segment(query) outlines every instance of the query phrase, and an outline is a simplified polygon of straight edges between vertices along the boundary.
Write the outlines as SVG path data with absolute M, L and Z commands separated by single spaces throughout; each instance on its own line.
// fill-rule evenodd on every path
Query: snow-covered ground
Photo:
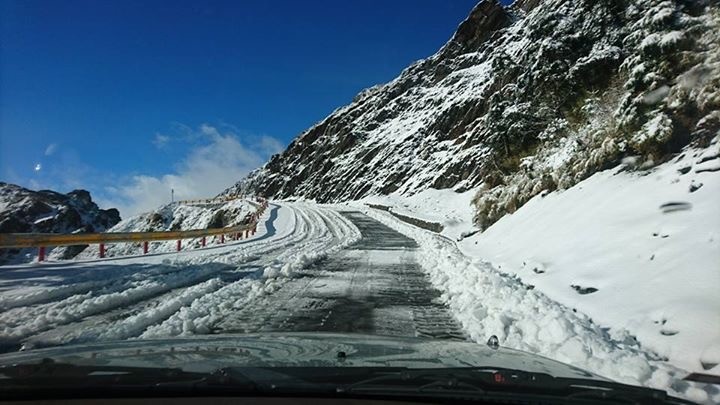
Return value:
M 442 236 L 405 224 L 387 213 L 365 208 L 367 213 L 420 241 L 426 255 L 424 264 L 437 287 L 445 293 L 444 299 L 474 339 L 482 342 L 494 333 L 507 346 L 539 353 L 623 381 L 671 389 L 696 400 L 720 400 L 720 389 L 711 387 L 706 392 L 677 381 L 691 371 L 720 375 L 720 191 L 720 151 L 717 143 L 704 150 L 688 149 L 672 161 L 648 171 L 628 171 L 624 165 L 596 174 L 570 189 L 539 196 L 481 233 L 472 234 L 472 193 L 457 194 L 450 191 L 430 190 L 409 198 L 393 196 L 368 198 L 359 203 L 349 203 L 360 207 L 364 201 L 393 207 L 391 211 L 446 225 Z
M 692 371 L 720 374 L 720 222 L 720 172 L 702 171 L 708 168 L 720 168 L 720 157 L 698 164 L 704 158 L 718 152 L 689 151 L 674 161 L 646 173 L 628 173 L 619 168 L 599 173 L 566 191 L 535 198 L 515 213 L 505 217 L 485 232 L 463 240 L 460 244 L 463 251 L 474 257 L 490 260 L 499 270 L 517 275 L 526 283 L 533 285 L 551 298 L 590 316 L 598 324 L 612 327 L 611 333 L 621 334 L 625 329 L 647 348 L 669 359 L 671 363 Z
M 181 335 L 207 332 L 229 312 L 233 312 L 258 295 L 271 293 L 288 280 L 294 270 L 346 246 L 359 238 L 359 232 L 350 222 L 334 211 L 318 209 L 301 204 L 271 205 L 262 218 L 254 238 L 205 248 L 174 253 L 160 253 L 141 256 L 72 262 L 45 263 L 2 267 L 0 278 L 0 345 L 6 350 L 17 349 L 21 344 L 27 348 L 58 344 L 140 337 Z
M 447 304 L 473 340 L 484 344 L 492 334 L 497 336 L 503 346 L 539 354 L 589 371 L 620 382 L 657 388 L 698 402 L 713 403 L 720 401 L 720 390 L 714 385 L 692 383 L 681 380 L 689 374 L 687 370 L 675 366 L 646 348 L 625 331 L 613 331 L 596 323 L 587 316 L 553 300 L 515 277 L 498 271 L 489 264 L 473 260 L 458 249 L 457 245 L 446 237 L 406 224 L 388 213 L 366 208 L 365 213 L 405 234 L 412 236 L 421 246 L 421 264 L 429 274 L 432 282 L 442 293 L 441 300 Z

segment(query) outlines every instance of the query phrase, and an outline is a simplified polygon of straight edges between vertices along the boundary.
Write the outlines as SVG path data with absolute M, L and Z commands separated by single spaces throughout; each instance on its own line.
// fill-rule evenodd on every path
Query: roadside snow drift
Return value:
M 460 242 L 461 250 L 474 257 L 490 260 L 499 270 L 517 275 L 523 282 L 534 286 L 553 299 L 590 316 L 598 324 L 612 327 L 612 334 L 626 330 L 647 348 L 669 359 L 671 363 L 691 371 L 720 374 L 720 287 L 720 171 L 720 151 L 717 144 L 708 150 L 688 150 L 673 161 L 646 172 L 627 172 L 621 167 L 599 173 L 566 191 L 536 197 L 515 213 L 504 218 L 484 232 Z
M 366 213 L 393 228 L 415 238 L 421 246 L 420 263 L 428 273 L 432 282 L 442 293 L 441 300 L 447 304 L 473 340 L 483 345 L 492 334 L 497 336 L 503 346 L 539 354 L 621 382 L 666 390 L 673 394 L 701 402 L 720 402 L 720 391 L 713 385 L 691 383 L 681 380 L 689 373 L 668 363 L 663 358 L 645 349 L 625 331 L 609 331 L 585 315 L 554 301 L 517 278 L 498 272 L 489 264 L 474 261 L 459 251 L 455 243 L 442 236 L 416 228 L 399 221 L 388 213 L 367 208 Z

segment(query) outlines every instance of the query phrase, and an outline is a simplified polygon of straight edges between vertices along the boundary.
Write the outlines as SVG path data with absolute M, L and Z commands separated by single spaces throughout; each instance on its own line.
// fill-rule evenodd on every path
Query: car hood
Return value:
M 313 333 L 282 333 L 227 335 L 209 335 L 167 339 L 151 339 L 96 343 L 48 348 L 0 355 L 0 365 L 36 363 L 48 358 L 58 362 L 80 365 L 136 367 L 177 368 L 190 372 L 208 372 L 227 367 L 384 367 L 439 368 L 490 367 L 506 368 L 546 374 L 563 378 L 584 378 L 596 380 L 608 380 L 581 369 L 533 354 L 501 347 L 495 349 L 482 344 L 460 341 L 378 336 L 374 335 Z

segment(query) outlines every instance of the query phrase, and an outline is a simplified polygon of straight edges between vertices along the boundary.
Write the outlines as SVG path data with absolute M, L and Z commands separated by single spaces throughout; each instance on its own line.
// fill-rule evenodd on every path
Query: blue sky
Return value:
M 0 179 L 32 188 L 50 188 L 63 192 L 86 187 L 103 206 L 118 206 L 125 215 L 151 209 L 169 199 L 169 188 L 176 188 L 176 196 L 190 198 L 215 194 L 236 181 L 285 146 L 290 140 L 338 107 L 347 104 L 360 89 L 391 80 L 411 62 L 429 56 L 443 45 L 475 4 L 474 0 L 430 0 L 256 1 L 64 1 L 0 0 Z

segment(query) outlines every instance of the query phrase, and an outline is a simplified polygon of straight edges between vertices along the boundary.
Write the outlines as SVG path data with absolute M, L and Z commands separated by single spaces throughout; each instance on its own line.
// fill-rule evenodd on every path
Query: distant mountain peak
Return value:
M 511 21 L 510 15 L 506 9 L 496 0 L 483 0 L 476 5 L 470 13 L 466 20 L 461 23 L 449 43 L 458 46 L 464 50 L 470 50 L 477 49 L 481 43 L 485 42 L 490 36 L 494 32 L 509 25 Z
M 84 233 L 103 232 L 121 221 L 119 212 L 116 208 L 100 209 L 92 200 L 90 193 L 85 190 L 74 190 L 66 194 L 48 190 L 33 191 L 14 184 L 0 182 L 0 233 Z M 31 260 L 35 252 L 28 249 L 2 249 L 0 253 L 0 264 L 8 262 L 23 262 Z M 55 248 L 54 256 L 65 259 L 73 257 L 84 249 L 84 245 Z

